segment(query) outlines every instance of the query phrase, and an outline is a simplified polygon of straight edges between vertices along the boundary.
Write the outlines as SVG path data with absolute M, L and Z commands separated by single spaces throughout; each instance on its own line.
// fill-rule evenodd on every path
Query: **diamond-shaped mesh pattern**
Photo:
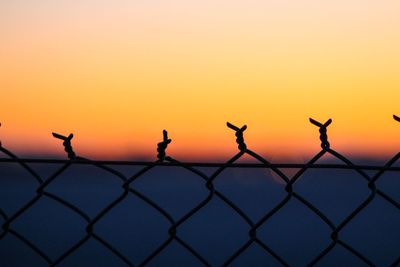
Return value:
M 206 207 L 214 199 L 221 201 L 239 217 L 247 226 L 247 240 L 238 246 L 232 254 L 226 258 L 222 265 L 227 266 L 233 263 L 252 246 L 257 246 L 283 266 L 289 266 L 288 261 L 266 241 L 262 241 L 258 234 L 258 230 L 293 199 L 300 202 L 304 207 L 313 213 L 330 229 L 329 244 L 325 247 L 321 247 L 319 251 L 307 265 L 312 266 L 319 264 L 335 247 L 340 247 L 368 266 L 376 265 L 369 257 L 341 238 L 341 231 L 377 198 L 380 198 L 400 212 L 400 202 L 377 187 L 377 181 L 388 171 L 400 171 L 398 167 L 393 166 L 400 157 L 400 152 L 392 158 L 383 166 L 367 166 L 355 165 L 347 158 L 330 147 L 327 135 L 327 126 L 331 123 L 329 119 L 324 125 L 310 118 L 311 123 L 319 127 L 321 143 L 321 150 L 305 164 L 274 164 L 248 148 L 244 141 L 243 133 L 247 126 L 240 128 L 228 123 L 228 127 L 235 131 L 239 152 L 230 159 L 224 163 L 202 163 L 196 164 L 184 163 L 166 155 L 166 148 L 171 141 L 164 130 L 164 140 L 158 144 L 158 160 L 154 162 L 116 162 L 94 161 L 77 156 L 71 146 L 72 133 L 68 138 L 54 133 L 55 138 L 61 139 L 70 160 L 21 159 L 1 145 L 0 150 L 4 155 L 0 160 L 4 163 L 11 162 L 19 164 L 21 168 L 28 172 L 37 184 L 36 193 L 33 198 L 9 215 L 0 204 L 0 217 L 2 221 L 2 231 L 0 235 L 0 242 L 7 242 L 7 236 L 17 239 L 46 262 L 48 266 L 57 266 L 63 263 L 72 255 L 80 250 L 90 240 L 95 241 L 118 258 L 128 266 L 144 266 L 149 264 L 158 257 L 174 242 L 189 253 L 202 265 L 211 266 L 211 262 L 179 234 L 179 229 L 189 220 Z M 167 236 L 159 245 L 139 262 L 133 262 L 130 256 L 124 254 L 101 234 L 96 231 L 96 227 L 104 218 L 108 214 L 126 200 L 129 196 L 134 196 L 165 218 L 169 224 Z M 312 203 L 295 190 L 295 185 L 303 176 L 306 171 L 312 168 L 331 168 L 346 169 L 357 172 L 363 181 L 369 193 L 341 222 L 335 223 L 325 214 Z M 84 223 L 85 233 L 82 237 L 57 257 L 51 256 L 33 241 L 16 230 L 13 226 L 17 220 L 43 199 L 51 199 L 80 217 Z M 254 168 L 264 168 L 273 172 L 275 176 L 279 178 L 284 185 L 285 195 L 275 206 L 258 219 L 254 220 L 228 197 L 215 187 L 215 183 L 222 172 L 231 167 Z M 202 181 L 207 192 L 206 196 L 183 215 L 177 218 L 173 216 L 156 201 L 149 197 L 134 186 L 134 182 L 156 167 L 165 168 L 169 166 L 177 166 L 186 170 Z M 94 216 L 90 216 L 78 206 L 48 190 L 48 186 L 56 181 L 67 169 L 76 164 L 84 164 L 94 166 L 113 176 L 119 181 L 121 189 L 120 194 L 113 199 Z M 28 164 L 37 162 L 49 164 L 56 163 L 63 164 L 51 175 L 45 179 Z M 113 166 L 125 164 L 142 166 L 128 177 Z M 330 155 L 341 161 L 343 164 L 316 164 L 325 155 Z M 242 163 L 236 162 L 244 156 L 249 156 L 255 159 L 258 163 Z M 288 177 L 281 169 L 293 168 L 298 170 L 292 177 Z M 392 259 L 391 266 L 400 266 L 400 248 L 397 256 Z M 200 169 L 208 166 L 214 168 L 212 174 L 207 174 Z M 372 175 L 367 173 L 372 170 L 377 171 Z

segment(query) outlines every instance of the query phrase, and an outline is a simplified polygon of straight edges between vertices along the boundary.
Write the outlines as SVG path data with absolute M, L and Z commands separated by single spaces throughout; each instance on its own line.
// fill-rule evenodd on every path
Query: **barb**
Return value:
M 58 139 L 63 140 L 63 144 L 65 152 L 67 152 L 67 155 L 70 160 L 72 160 L 76 159 L 76 155 L 74 151 L 73 150 L 72 146 L 71 141 L 73 137 L 73 135 L 72 133 L 67 137 L 54 132 L 52 133 L 53 137 L 54 137 Z
M 324 124 L 321 123 L 311 118 L 309 118 L 310 122 L 316 126 L 320 128 L 319 131 L 320 133 L 321 147 L 323 150 L 327 150 L 330 148 L 330 144 L 328 141 L 327 131 L 327 127 L 332 123 L 332 119 L 327 120 Z
M 163 141 L 158 143 L 157 146 L 157 153 L 158 151 L 157 158 L 161 161 L 163 161 L 166 157 L 166 150 L 168 146 L 169 142 L 170 144 L 172 140 L 168 138 L 168 132 L 165 130 L 163 130 Z
M 235 131 L 236 141 L 238 145 L 238 149 L 241 151 L 243 151 L 247 150 L 247 146 L 244 141 L 243 133 L 247 128 L 247 126 L 245 125 L 240 128 L 228 122 L 227 121 L 227 126 L 231 129 Z

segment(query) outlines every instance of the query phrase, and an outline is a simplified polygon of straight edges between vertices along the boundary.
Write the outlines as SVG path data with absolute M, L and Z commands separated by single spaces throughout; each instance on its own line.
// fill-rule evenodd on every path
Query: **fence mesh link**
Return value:
M 361 262 L 368 266 L 377 266 L 369 256 L 361 252 L 355 247 L 341 238 L 341 233 L 351 221 L 359 215 L 376 198 L 380 198 L 400 212 L 400 203 L 377 186 L 377 182 L 387 171 L 394 171 L 399 172 L 400 168 L 393 165 L 400 157 L 400 153 L 396 154 L 382 166 L 362 165 L 356 165 L 348 158 L 331 148 L 327 134 L 327 127 L 331 124 L 332 120 L 323 123 L 310 119 L 311 123 L 318 127 L 321 141 L 321 150 L 313 157 L 304 164 L 274 164 L 250 149 L 246 145 L 244 137 L 246 126 L 240 127 L 227 123 L 228 127 L 234 131 L 238 148 L 238 153 L 224 163 L 193 163 L 181 162 L 167 154 L 166 150 L 171 141 L 168 137 L 168 133 L 164 130 L 163 139 L 157 146 L 157 160 L 153 162 L 134 162 L 100 161 L 92 160 L 78 156 L 74 152 L 71 142 L 73 135 L 65 136 L 53 133 L 54 137 L 62 140 L 69 160 L 26 159 L 20 158 L 0 144 L 0 151 L 4 154 L 0 159 L 0 164 L 15 163 L 30 174 L 37 185 L 34 196 L 10 214 L 0 205 L 0 216 L 3 220 L 0 236 L 0 242 L 8 242 L 6 236 L 11 236 L 21 242 L 45 261 L 48 266 L 59 266 L 69 257 L 81 249 L 83 245 L 91 240 L 97 242 L 128 266 L 145 266 L 149 264 L 173 243 L 178 244 L 195 258 L 201 265 L 212 266 L 211 262 L 179 234 L 179 229 L 190 219 L 209 204 L 213 199 L 217 198 L 239 216 L 247 226 L 247 240 L 237 247 L 235 251 L 224 260 L 222 266 L 232 265 L 252 244 L 257 246 L 283 266 L 290 266 L 289 261 L 259 236 L 259 229 L 275 215 L 281 211 L 293 198 L 313 213 L 330 229 L 329 244 L 323 248 L 308 262 L 307 266 L 315 266 L 335 248 L 339 246 L 350 253 Z M 96 231 L 96 227 L 108 213 L 123 203 L 128 197 L 133 195 L 160 214 L 169 224 L 166 238 L 150 253 L 139 262 L 132 262 L 131 258 L 116 247 L 101 234 Z M 328 168 L 352 170 L 360 176 L 369 192 L 367 197 L 338 223 L 334 223 L 332 219 L 299 192 L 295 190 L 295 185 L 307 170 L 315 168 Z M 17 230 L 13 226 L 18 218 L 22 216 L 44 198 L 50 199 L 58 203 L 78 216 L 85 222 L 85 233 L 81 238 L 56 257 L 50 255 L 32 240 Z M 257 220 L 252 218 L 214 185 L 224 171 L 230 167 L 249 168 L 264 168 L 272 172 L 284 186 L 284 196 L 276 205 Z M 200 179 L 208 193 L 203 199 L 182 215 L 178 217 L 174 216 L 154 200 L 132 184 L 157 166 L 175 166 L 185 169 Z M 68 169 L 79 164 L 94 166 L 116 178 L 120 185 L 120 194 L 94 215 L 90 215 L 81 208 L 60 196 L 46 189 Z M 29 163 L 62 164 L 46 179 L 32 168 Z M 138 165 L 139 169 L 129 176 L 122 173 L 114 165 Z M 342 164 L 320 164 L 316 162 L 325 155 L 329 155 L 339 160 Z M 257 161 L 257 163 L 241 163 L 237 161 L 247 155 Z M 391 261 L 390 266 L 400 266 L 400 248 L 396 257 Z M 297 171 L 290 176 L 286 174 L 282 169 L 292 168 Z M 209 174 L 204 173 L 201 167 L 213 167 L 213 172 Z M 375 171 L 373 175 L 369 174 L 370 169 Z M 399 117 L 393 116 L 396 120 L 400 121 Z

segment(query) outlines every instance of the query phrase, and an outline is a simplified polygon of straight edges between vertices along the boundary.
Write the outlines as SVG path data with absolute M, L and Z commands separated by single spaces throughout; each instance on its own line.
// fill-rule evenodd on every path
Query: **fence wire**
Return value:
M 377 266 L 370 258 L 351 245 L 340 238 L 340 232 L 376 198 L 382 199 L 400 211 L 400 203 L 377 187 L 377 182 L 386 171 L 400 171 L 399 167 L 393 166 L 400 157 L 400 153 L 395 154 L 384 166 L 362 165 L 357 165 L 344 156 L 333 149 L 328 141 L 327 128 L 331 123 L 331 118 L 324 124 L 310 118 L 310 122 L 319 128 L 321 144 L 321 150 L 305 164 L 274 164 L 247 147 L 243 136 L 246 126 L 238 127 L 227 122 L 227 126 L 235 132 L 238 153 L 224 163 L 195 163 L 181 162 L 166 154 L 166 149 L 171 142 L 166 131 L 163 131 L 163 139 L 157 146 L 157 160 L 153 162 L 109 161 L 97 161 L 77 156 L 73 149 L 71 142 L 73 135 L 65 136 L 53 133 L 54 137 L 62 140 L 68 160 L 46 159 L 26 159 L 20 158 L 0 144 L 0 150 L 4 156 L 0 158 L 0 163 L 17 163 L 33 177 L 37 184 L 35 196 L 11 214 L 7 214 L 0 205 L 0 216 L 4 221 L 0 235 L 0 242 L 6 242 L 5 236 L 11 236 L 19 240 L 51 266 L 58 266 L 90 240 L 94 240 L 103 246 L 128 266 L 145 266 L 150 263 L 175 241 L 201 263 L 206 266 L 212 266 L 208 259 L 180 236 L 178 232 L 181 226 L 197 213 L 208 205 L 214 198 L 218 198 L 236 213 L 248 225 L 248 239 L 231 254 L 221 266 L 228 266 L 241 256 L 254 243 L 283 266 L 289 266 L 288 261 L 268 244 L 259 238 L 258 230 L 293 199 L 297 200 L 316 215 L 330 230 L 330 243 L 322 248 L 306 266 L 315 266 L 335 248 L 339 245 L 368 266 Z M 112 210 L 122 203 L 130 194 L 140 199 L 160 214 L 169 222 L 168 237 L 159 246 L 140 262 L 133 262 L 106 239 L 95 231 L 95 226 Z M 328 168 L 354 170 L 364 181 L 369 191 L 369 195 L 340 222 L 336 224 L 324 213 L 299 193 L 295 191 L 294 186 L 306 171 L 314 168 L 324 169 Z M 56 258 L 51 257 L 36 244 L 13 228 L 14 222 L 43 198 L 48 198 L 59 203 L 80 217 L 86 222 L 85 229 L 85 235 Z M 214 187 L 215 182 L 223 171 L 231 167 L 246 168 L 264 168 L 272 171 L 284 183 L 285 195 L 278 204 L 266 213 L 259 220 L 254 220 L 225 195 Z M 133 186 L 133 182 L 157 166 L 177 166 L 185 169 L 201 179 L 209 194 L 182 216 L 175 218 L 157 203 Z M 92 165 L 114 176 L 119 180 L 121 187 L 120 195 L 114 199 L 94 216 L 90 216 L 79 207 L 57 195 L 46 190 L 59 176 L 72 166 L 77 164 Z M 29 163 L 56 163 L 63 164 L 46 180 L 30 167 Z M 137 165 L 142 167 L 129 177 L 113 167 L 116 165 Z M 320 164 L 316 162 L 325 155 L 330 155 L 340 160 L 342 164 Z M 258 163 L 240 163 L 236 161 L 246 155 L 255 159 Z M 210 175 L 205 174 L 199 167 L 215 167 L 214 172 Z M 281 170 L 288 168 L 298 169 L 296 173 L 290 177 Z M 394 259 L 390 266 L 400 266 L 400 248 L 398 248 L 398 257 Z M 366 173 L 370 170 L 376 170 L 374 176 Z M 400 121 L 399 117 L 394 116 L 395 120 Z

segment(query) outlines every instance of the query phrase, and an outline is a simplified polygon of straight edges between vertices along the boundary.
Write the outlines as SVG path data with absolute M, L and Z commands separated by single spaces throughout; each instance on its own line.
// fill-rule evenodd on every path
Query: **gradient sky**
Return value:
M 307 121 L 309 116 L 323 122 L 331 117 L 333 122 L 328 131 L 333 148 L 350 154 L 367 156 L 390 155 L 400 150 L 400 125 L 390 117 L 400 112 L 400 0 L 347 0 L 325 1 L 316 0 L 182 1 L 145 1 L 51 0 L 14 1 L 0 1 L 0 139 L 4 146 L 20 154 L 63 153 L 61 142 L 51 137 L 52 130 L 64 134 L 75 133 L 73 144 L 79 155 L 101 158 L 117 158 L 154 157 L 156 144 L 162 137 L 162 129 L 167 129 L 173 141 L 168 151 L 173 156 L 193 159 L 227 157 L 236 150 L 234 133 L 225 126 L 226 121 L 249 127 L 245 134 L 249 147 L 273 159 L 284 158 L 301 159 L 319 150 L 318 129 Z

